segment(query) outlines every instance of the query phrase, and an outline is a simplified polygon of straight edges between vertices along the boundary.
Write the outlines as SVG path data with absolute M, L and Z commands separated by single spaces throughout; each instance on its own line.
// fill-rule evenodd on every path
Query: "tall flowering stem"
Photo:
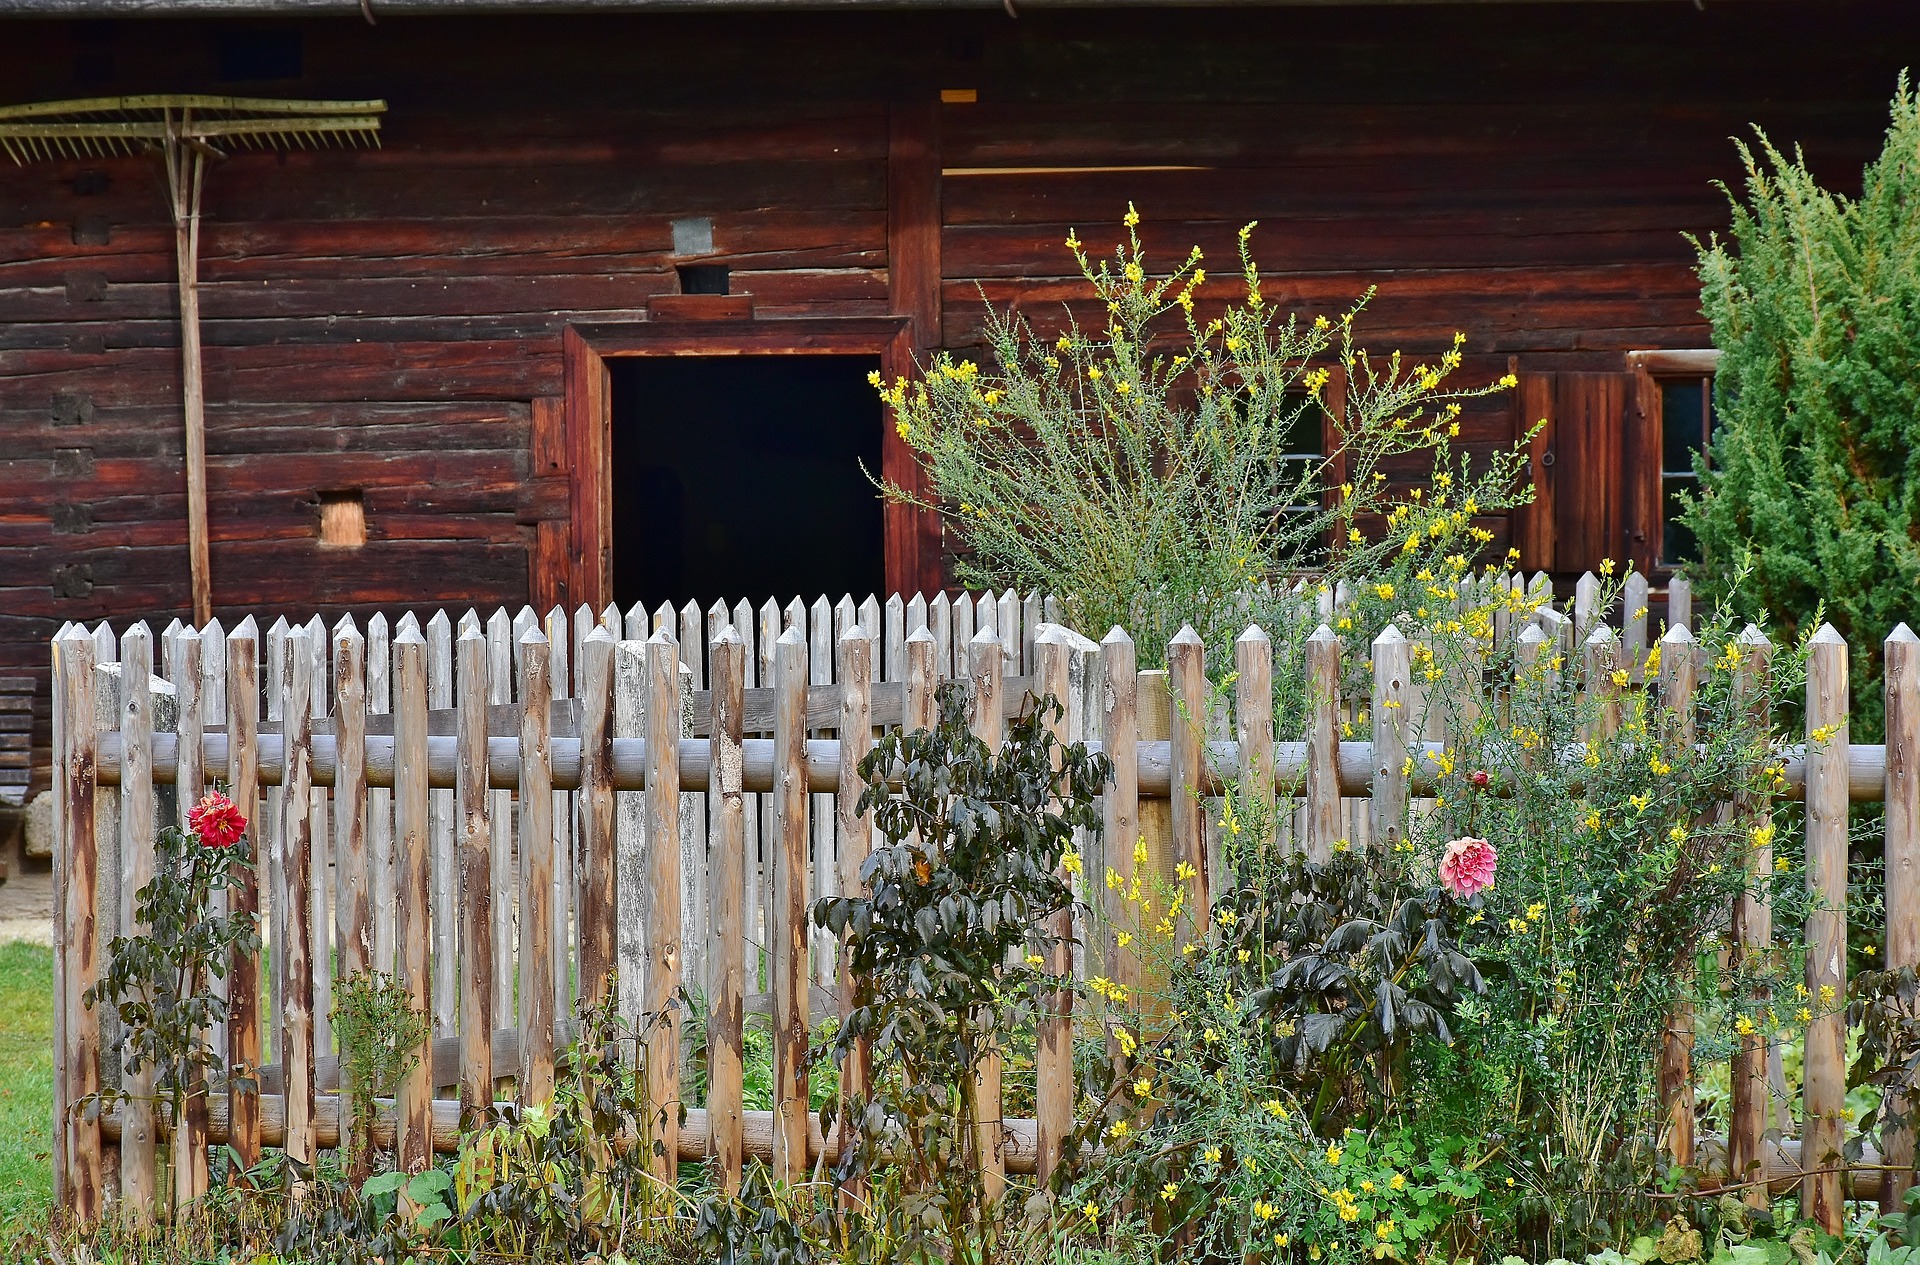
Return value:
M 213 990 L 213 981 L 224 978 L 234 952 L 257 953 L 261 945 L 252 912 L 214 913 L 212 893 L 235 887 L 254 863 L 245 819 L 226 796 L 217 793 L 206 796 L 189 814 L 190 832 L 167 826 L 156 838 L 155 877 L 135 894 L 135 920 L 148 929 L 139 935 L 114 937 L 102 979 L 83 995 L 86 1005 L 113 1005 L 127 1033 L 127 1071 L 156 1068 L 156 1105 L 164 1105 L 171 1127 L 180 1129 L 190 1097 L 204 1092 L 204 1073 L 224 1070 L 224 1061 L 208 1040 L 213 1026 L 228 1017 L 228 1002 Z M 102 1090 L 100 1100 L 127 1100 L 124 1090 Z

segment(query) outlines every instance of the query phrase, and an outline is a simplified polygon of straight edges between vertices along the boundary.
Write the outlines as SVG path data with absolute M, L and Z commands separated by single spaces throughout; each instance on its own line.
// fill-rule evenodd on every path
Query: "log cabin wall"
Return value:
M 1272 303 L 1334 313 L 1373 285 L 1365 345 L 1433 355 L 1463 330 L 1469 377 L 1528 374 L 1528 398 L 1589 415 L 1580 379 L 1614 380 L 1628 350 L 1705 346 L 1686 234 L 1725 225 L 1717 180 L 1739 180 L 1732 138 L 1759 121 L 1844 187 L 1877 148 L 1902 51 L 1920 47 L 1920 16 L 1907 4 L 1671 4 L 909 13 L 786 13 L 228 21 L 9 22 L 0 25 L 0 95 L 7 103 L 170 90 L 390 102 L 381 150 L 235 157 L 208 177 L 201 263 L 216 613 L 592 600 L 564 587 L 572 482 L 560 426 L 567 329 L 647 320 L 649 299 L 676 291 L 673 220 L 709 217 L 714 249 L 758 318 L 909 315 L 921 346 L 977 344 L 983 303 L 1016 304 L 1046 330 L 1080 293 L 1061 244 L 1070 228 L 1107 250 L 1129 199 L 1143 211 L 1147 244 L 1168 261 L 1201 244 L 1215 278 L 1230 276 L 1235 230 L 1252 218 Z M 44 674 L 47 641 L 62 621 L 188 614 L 176 300 L 160 170 L 148 159 L 0 166 L 0 669 Z M 1621 470 L 1559 469 L 1553 513 L 1517 535 L 1551 545 L 1555 524 L 1618 512 Z M 321 495 L 358 491 L 364 506 L 365 546 L 323 544 Z M 1485 453 L 1524 429 L 1518 405 L 1503 398 L 1466 418 L 1465 445 Z M 1494 549 L 1517 537 L 1500 518 Z

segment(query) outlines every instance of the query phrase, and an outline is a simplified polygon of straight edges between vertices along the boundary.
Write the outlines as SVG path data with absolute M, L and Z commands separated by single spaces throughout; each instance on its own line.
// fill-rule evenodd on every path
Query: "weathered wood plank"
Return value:
M 775 1131 L 772 1166 L 775 1179 L 789 1183 L 801 1180 L 807 1165 L 808 1092 L 807 1075 L 808 1017 L 808 809 L 805 755 L 809 649 L 802 629 L 789 626 L 774 643 L 774 685 L 780 700 L 774 732 L 775 775 L 773 840 L 775 844 L 772 907 L 769 932 L 773 942 L 773 1055 Z
M 1189 920 L 1182 932 L 1183 939 L 1204 940 L 1210 931 L 1212 877 L 1210 873 L 1206 806 L 1199 789 L 1205 784 L 1207 720 L 1210 693 L 1205 674 L 1204 645 L 1191 626 L 1182 627 L 1166 648 L 1172 704 L 1169 734 L 1173 784 L 1183 789 L 1171 797 L 1172 844 L 1176 864 L 1191 867 L 1192 875 L 1187 881 Z
M 1100 719 L 1102 748 L 1113 763 L 1112 778 L 1103 796 L 1103 843 L 1107 866 L 1118 878 L 1110 884 L 1101 875 L 1106 927 L 1101 947 L 1109 976 L 1132 997 L 1138 993 L 1141 976 L 1139 954 L 1119 941 L 1121 932 L 1134 937 L 1139 931 L 1126 899 L 1139 876 L 1137 861 L 1141 839 L 1137 703 L 1138 676 L 1135 644 L 1122 628 L 1115 626 L 1100 644 L 1103 712 Z
M 615 641 L 606 628 L 596 625 L 582 642 L 581 813 L 580 954 L 580 992 L 583 1002 L 598 1006 L 610 993 L 617 968 L 615 810 L 611 763 L 612 745 Z M 478 753 L 484 781 L 484 743 Z
M 991 1044 L 982 1054 L 973 1071 L 975 1083 L 975 1145 L 983 1183 L 983 1194 L 989 1203 L 997 1203 L 1005 1192 L 1006 1182 L 1002 1097 L 1003 1052 Z M 1004 742 L 1004 718 L 1001 705 L 1001 690 L 1005 669 L 1005 646 L 990 627 L 980 630 L 969 645 L 969 677 L 972 691 L 968 718 L 973 734 L 997 757 Z
M 1339 774 L 1341 645 L 1331 628 L 1323 622 L 1307 640 L 1305 655 L 1309 715 L 1304 785 L 1307 853 L 1309 860 L 1324 864 L 1332 855 L 1340 834 L 1340 778 Z
M 390 787 L 370 787 L 367 798 L 367 831 L 371 887 L 373 899 L 372 968 L 387 974 L 396 970 L 397 869 L 393 817 L 393 793 Z M 370 615 L 367 626 L 367 705 L 369 733 L 373 731 L 376 717 L 390 717 L 392 657 L 389 623 L 384 613 Z
M 54 670 L 58 683 L 60 732 L 56 745 L 58 891 L 64 903 L 58 958 L 61 964 L 63 1044 L 57 1055 L 62 1115 L 57 1122 L 65 1164 L 59 1172 L 61 1196 L 78 1226 L 95 1225 L 103 1212 L 103 1146 L 98 1116 L 81 1109 L 79 1104 L 100 1091 L 101 1039 L 98 1011 L 81 1003 L 80 997 L 98 982 L 99 851 L 95 820 L 97 733 L 94 708 L 96 645 L 90 634 L 78 628 L 54 647 Z
M 671 1185 L 677 1170 L 677 1137 L 680 1102 L 680 1007 L 676 997 L 683 983 L 681 839 L 681 793 L 678 758 L 679 750 L 681 678 L 677 643 L 662 629 L 647 642 L 648 699 L 647 838 L 652 899 L 648 914 L 648 985 L 643 1019 L 645 1076 L 652 1147 L 648 1161 L 654 1174 Z
M 201 756 L 205 715 L 203 637 L 195 628 L 183 627 L 175 638 L 172 658 L 179 754 L 175 784 L 177 826 L 190 833 L 189 817 L 203 790 L 204 779 Z M 207 1087 L 203 1071 L 193 1070 L 183 1106 L 182 1128 L 172 1137 L 173 1203 L 177 1212 L 207 1192 L 209 1184 L 207 1145 Z M 200 1034 L 214 1049 L 225 1048 L 212 1032 L 204 1031 Z M 209 977 L 204 983 L 211 990 L 217 983 Z
M 154 782 L 152 764 L 153 698 L 153 637 L 145 622 L 136 622 L 121 636 L 119 725 L 123 750 L 120 792 L 120 874 L 118 923 L 122 934 L 132 937 L 149 933 L 152 928 L 135 917 L 137 893 L 153 881 L 156 866 Z M 157 1128 L 155 1117 L 156 1070 L 150 1063 L 136 1070 L 131 1066 L 128 1048 L 119 1051 L 122 1090 L 129 1095 L 120 1150 L 120 1201 L 127 1215 L 140 1224 L 151 1224 L 157 1215 Z
M 454 790 L 436 787 L 428 791 L 428 837 L 430 853 L 431 1009 L 435 1036 L 457 1035 L 458 973 L 458 869 Z M 453 627 L 445 610 L 436 610 L 425 624 L 428 709 L 448 712 L 453 711 Z
M 1407 764 L 1410 717 L 1411 643 L 1390 623 L 1375 639 L 1372 646 L 1373 668 L 1371 707 L 1374 782 L 1370 801 L 1371 847 L 1391 852 L 1398 850 L 1406 837 L 1410 774 Z
M 1670 1156 L 1691 1158 L 1694 1154 L 1695 1099 L 1692 1058 L 1695 1018 L 1693 1004 L 1680 1000 L 1669 1014 L 1663 1037 L 1659 1063 L 1660 1090 L 1667 1113 L 1667 1150 Z M 1697 683 L 1696 643 L 1685 625 L 1674 625 L 1661 640 L 1660 691 L 1663 712 L 1660 739 L 1674 754 L 1690 749 L 1695 739 L 1694 709 Z M 1685 981 L 1692 973 L 1691 955 L 1668 966 L 1678 981 Z M 1595 671 L 1610 671 L 1610 665 L 1599 663 Z M 1601 724 L 1608 723 L 1603 711 Z
M 1036 1084 L 1037 1172 L 1045 1183 L 1061 1160 L 1063 1140 L 1072 1129 L 1074 1092 L 1071 992 L 1073 919 L 1071 906 L 1053 913 L 1043 931 L 1045 970 L 1063 985 L 1044 993 L 1036 1038 Z M 1070 647 L 1067 630 L 1052 625 L 1042 628 L 1029 624 L 1036 629 L 1031 665 L 1038 695 L 1058 701 L 1060 709 L 1047 723 L 1054 738 L 1063 744 L 1068 740 L 1069 668 Z M 1074 876 L 1064 862 L 1057 877 L 1071 885 Z
M 1242 845 L 1260 850 L 1273 845 L 1284 833 L 1289 850 L 1292 845 L 1291 831 L 1279 831 L 1274 773 L 1272 680 L 1273 650 L 1271 638 L 1255 624 L 1242 633 L 1235 643 L 1234 717 L 1239 750 L 1238 773 L 1241 793 L 1249 798 L 1257 814 L 1258 837 Z
M 731 1194 L 739 1189 L 744 1156 L 743 1133 L 744 998 L 747 978 L 745 879 L 746 807 L 741 775 L 742 707 L 747 652 L 738 630 L 730 623 L 719 631 L 710 648 L 711 730 L 715 747 L 710 785 L 712 927 L 714 936 L 713 982 L 707 1015 L 709 1080 L 707 1111 L 711 1126 L 711 1154 L 722 1189 Z
M 872 850 L 874 829 L 872 810 L 860 811 L 859 802 L 866 789 L 857 767 L 873 747 L 873 732 L 868 702 L 874 659 L 875 640 L 868 628 L 855 624 L 837 639 L 836 675 L 841 683 L 843 705 L 838 719 L 840 782 L 836 798 L 836 831 L 839 845 L 837 894 L 858 898 L 866 892 L 861 872 Z M 842 1092 L 849 1100 L 866 1098 L 872 1083 L 871 1053 L 867 1041 L 858 1042 L 842 1066 Z M 853 1009 L 858 985 L 850 966 L 850 949 L 842 944 L 837 979 L 843 1019 Z M 864 1182 L 843 1195 L 849 1202 L 863 1196 Z M 844 1121 L 836 1132 L 844 1136 Z
M 1747 887 L 1734 900 L 1730 927 L 1735 971 L 1764 961 L 1772 951 L 1772 911 L 1766 888 L 1773 873 L 1772 825 L 1768 797 L 1758 790 L 1744 792 L 1733 805 L 1738 821 L 1746 827 L 1752 844 L 1747 861 Z M 1730 1072 L 1731 1101 L 1728 1136 L 1728 1174 L 1732 1183 L 1748 1182 L 1762 1163 L 1769 1093 L 1768 1082 L 1769 1049 L 1766 1033 L 1757 1029 L 1738 1037 Z M 1737 637 L 1740 659 L 1733 688 L 1759 734 L 1770 734 L 1771 645 L 1758 628 L 1751 624 Z M 1920 721 L 1920 708 L 1903 712 L 1897 729 L 1893 690 L 1896 657 L 1890 646 L 1887 660 L 1889 764 L 1893 735 Z M 1771 1199 L 1764 1185 L 1743 1188 L 1742 1197 L 1750 1207 L 1767 1208 Z M 1895 829 L 1893 780 L 1889 778 L 1887 821 L 1890 856 Z M 1768 982 L 1758 982 L 1752 1000 L 1758 1005 L 1771 995 Z M 1920 784 L 1910 767 L 1902 789 L 1909 797 L 1916 793 L 1909 788 Z M 1908 822 L 1920 825 L 1920 810 Z M 1915 752 L 1915 744 L 1908 744 L 1909 760 Z M 1909 661 L 1907 672 L 1918 666 Z
M 308 628 L 296 626 L 287 633 L 288 688 L 285 704 L 286 735 L 284 906 L 285 934 L 280 941 L 287 959 L 278 1060 L 286 1076 L 287 1132 L 283 1148 L 289 1159 L 310 1166 L 319 1158 L 314 1125 L 315 1022 L 313 913 L 316 894 L 312 886 L 312 803 L 310 725 L 314 659 Z M 306 1189 L 307 1181 L 296 1177 L 291 1188 L 297 1193 Z
M 1806 917 L 1806 982 L 1814 1017 L 1806 1026 L 1803 1131 L 1803 1155 L 1822 1170 L 1808 1177 L 1802 1188 L 1802 1215 L 1837 1234 L 1845 1216 L 1839 1169 L 1844 1127 L 1843 1112 L 1846 1078 L 1844 994 L 1846 983 L 1846 874 L 1848 839 L 1847 761 L 1849 692 L 1846 642 L 1831 625 L 1823 625 L 1811 639 L 1806 690 L 1806 721 L 1808 728 L 1806 819 L 1807 880 L 1813 904 Z
M 425 749 L 425 717 L 429 685 L 426 640 L 416 623 L 404 623 L 393 639 L 393 712 L 395 719 L 394 809 L 395 813 L 397 979 L 407 990 L 415 1011 L 432 1016 L 431 942 L 432 841 Z M 402 1079 L 398 1093 L 400 1131 L 395 1158 L 400 1171 L 416 1172 L 431 1164 L 430 1111 L 433 1096 L 430 1045 L 423 1043 L 421 1057 Z
M 230 903 L 235 914 L 257 916 L 259 905 L 259 871 L 266 832 L 262 830 L 256 735 L 259 711 L 259 644 L 255 621 L 248 615 L 227 638 L 228 794 L 246 822 L 255 864 L 236 868 Z M 231 963 L 227 1058 L 230 1071 L 228 1085 L 229 1141 L 243 1170 L 258 1163 L 261 1148 L 259 1088 L 253 1074 L 264 1064 L 260 1007 L 261 965 L 259 952 L 248 954 L 235 951 Z
M 488 644 L 476 626 L 462 632 L 456 644 L 456 684 L 462 720 L 457 770 L 456 809 L 458 822 L 460 962 L 459 1022 L 461 1053 L 460 1096 L 463 1126 L 471 1130 L 483 1127 L 495 1098 L 492 1049 L 494 985 L 493 842 L 487 774 L 486 708 L 488 682 Z
M 547 727 L 551 711 L 550 645 L 536 623 L 530 621 L 519 639 L 519 691 L 523 716 L 519 738 L 519 970 L 518 1019 L 523 1037 L 517 1091 L 521 1106 L 543 1105 L 553 1097 L 555 1016 L 553 872 L 554 836 L 550 740 Z

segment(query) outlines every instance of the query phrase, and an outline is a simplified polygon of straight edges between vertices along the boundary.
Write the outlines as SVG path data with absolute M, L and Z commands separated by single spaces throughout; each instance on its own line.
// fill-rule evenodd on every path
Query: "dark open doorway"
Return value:
M 661 355 L 611 358 L 612 562 L 615 598 L 622 607 L 751 598 L 879 593 L 884 586 L 883 507 L 865 472 L 881 469 L 882 409 L 866 375 L 880 368 L 879 356 L 822 355 L 692 356 Z

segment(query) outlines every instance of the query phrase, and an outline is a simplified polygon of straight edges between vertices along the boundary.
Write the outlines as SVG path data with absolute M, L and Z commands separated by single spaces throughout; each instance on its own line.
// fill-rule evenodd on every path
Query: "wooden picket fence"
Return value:
M 705 1160 L 731 1185 L 750 1155 L 791 1179 L 836 1147 L 805 1108 L 810 1025 L 839 1007 L 835 944 L 806 917 L 815 897 L 853 890 L 873 842 L 856 767 L 879 729 L 930 724 L 939 681 L 969 682 L 975 733 L 994 744 L 1030 693 L 1064 699 L 1060 736 L 1091 742 L 1115 761 L 1102 808 L 1106 840 L 1145 839 L 1155 873 L 1194 866 L 1193 906 L 1205 910 L 1220 848 L 1207 799 L 1230 777 L 1274 805 L 1280 844 L 1317 856 L 1404 830 L 1413 803 L 1445 732 L 1419 705 L 1411 643 L 1390 627 L 1372 646 L 1372 696 L 1341 698 L 1342 642 L 1324 627 L 1306 646 L 1310 707 L 1304 742 L 1275 741 L 1271 642 L 1255 627 L 1236 642 L 1231 706 L 1216 703 L 1199 639 L 1186 631 L 1168 644 L 1165 672 L 1138 672 L 1134 643 L 1119 629 L 1097 645 L 1065 628 L 1052 598 L 1002 595 L 572 612 L 338 621 L 193 627 L 65 628 L 52 643 L 56 735 L 56 1177 L 61 1202 L 86 1222 L 115 1198 L 135 1212 L 206 1190 L 210 1144 L 251 1165 L 270 1146 L 305 1164 L 347 1140 L 328 1008 L 333 978 L 369 968 L 395 973 L 433 1023 L 428 1048 L 374 1134 L 410 1170 L 451 1149 L 508 1085 L 522 1102 L 549 1096 L 569 1015 L 608 996 L 646 1033 L 643 1061 L 652 1103 L 663 1106 L 660 1167 Z M 212 1037 L 236 1074 L 212 1084 L 172 1139 L 144 1101 L 152 1074 L 124 1075 L 112 1018 L 82 1004 L 114 935 L 133 930 L 133 893 L 153 874 L 155 825 L 179 819 L 211 783 L 222 784 L 254 826 L 257 878 L 233 900 L 262 914 L 264 952 L 232 963 L 229 1023 Z M 1808 871 L 1822 901 L 1808 928 L 1808 987 L 1844 990 L 1847 804 L 1886 799 L 1889 965 L 1920 963 L 1920 643 L 1904 626 L 1887 641 L 1888 746 L 1851 745 L 1846 729 L 1846 645 L 1828 629 L 1813 641 L 1806 725 L 1838 736 L 1791 753 L 1787 795 L 1807 798 Z M 1819 1216 L 1838 1215 L 1844 1165 L 1794 1166 L 1838 1151 L 1845 1080 L 1843 1015 L 1827 1013 L 1808 1027 L 1800 1148 L 1762 1141 L 1788 1096 L 1762 1037 L 1742 1038 L 1724 1171 L 1803 1180 Z M 983 1069 L 981 1140 L 992 1189 L 1010 1172 L 1049 1172 L 1072 1121 L 1071 1012 L 1064 989 L 1036 1045 L 1035 1120 L 998 1120 L 1000 1066 Z M 1639 679 L 1650 647 L 1644 579 L 1631 576 L 1613 629 L 1588 575 L 1570 607 L 1499 617 L 1495 635 L 1529 658 L 1556 648 L 1597 681 L 1624 665 Z M 1670 591 L 1659 684 L 1664 706 L 1686 709 L 1695 673 L 1684 584 Z M 682 1012 L 667 1002 L 683 989 L 706 1011 L 708 1100 L 679 1114 Z M 742 1108 L 743 1011 L 772 1019 L 775 1110 Z M 1689 1033 L 1676 1024 L 1664 1068 L 1675 1107 L 1667 1145 L 1692 1159 Z M 1772 940 L 1766 906 L 1749 899 L 1734 914 L 1738 949 L 1756 953 Z M 1076 914 L 1075 944 L 1049 964 L 1057 974 L 1080 973 L 1095 929 Z M 1131 845 L 1090 851 L 1087 872 L 1133 874 Z M 1545 594 L 1545 577 L 1484 576 L 1475 591 Z M 78 1108 L 106 1083 L 136 1096 L 106 1112 Z M 1120 986 L 1137 985 L 1138 964 L 1119 952 L 1106 965 Z M 1747 665 L 1764 680 L 1768 646 L 1752 633 Z M 1911 1167 L 1911 1139 L 1896 1139 L 1887 1166 Z M 1371 733 L 1341 740 L 1362 707 Z

